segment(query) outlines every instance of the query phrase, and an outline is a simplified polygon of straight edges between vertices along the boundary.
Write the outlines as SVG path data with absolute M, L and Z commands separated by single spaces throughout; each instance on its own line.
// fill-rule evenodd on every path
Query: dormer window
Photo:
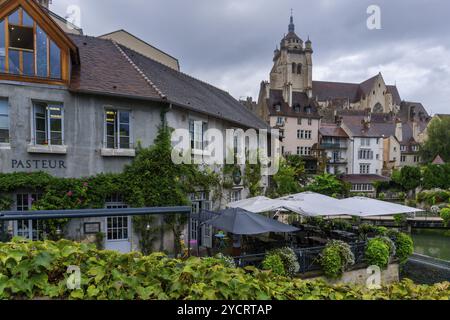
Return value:
M 62 80 L 63 76 L 63 62 L 68 62 L 68 57 L 61 49 L 47 34 L 33 18 L 20 6 L 12 13 L 0 20 L 0 73 L 5 73 L 10 75 L 19 76 L 46 78 L 50 80 Z M 64 78 L 67 78 L 66 72 Z

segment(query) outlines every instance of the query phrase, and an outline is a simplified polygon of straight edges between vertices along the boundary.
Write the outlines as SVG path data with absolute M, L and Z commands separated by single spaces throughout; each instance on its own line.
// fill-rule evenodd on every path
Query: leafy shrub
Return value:
M 386 198 L 386 194 L 385 193 L 381 193 L 378 195 L 378 199 L 383 200 Z
M 334 279 L 335 278 L 339 278 L 350 266 L 354 265 L 355 261 L 355 257 L 351 250 L 350 246 L 346 243 L 342 241 L 333 240 L 327 244 L 320 257 L 320 262 L 323 271 L 326 277 Z
M 386 236 L 379 237 L 380 241 L 381 240 L 388 246 L 389 250 L 389 255 L 391 258 L 396 256 L 396 245 L 392 239 Z
M 450 206 L 449 208 L 445 208 L 440 211 L 440 217 L 443 219 L 445 227 L 448 227 L 450 223 Z
M 224 266 L 228 267 L 229 268 L 235 268 L 236 266 L 235 261 L 233 257 L 227 256 L 221 253 L 220 253 L 216 255 L 215 258 L 223 262 Z
M 348 231 L 352 229 L 352 225 L 349 221 L 343 220 L 334 220 L 332 221 L 334 229 L 339 230 Z
M 384 286 L 379 290 L 369 290 L 365 286 L 347 285 L 330 285 L 322 281 L 304 281 L 300 279 L 275 276 L 252 267 L 243 268 L 227 268 L 221 261 L 214 258 L 202 259 L 193 257 L 186 260 L 172 259 L 158 252 L 146 257 L 139 253 L 122 254 L 110 251 L 97 251 L 93 245 L 74 243 L 65 240 L 57 242 L 28 242 L 16 240 L 12 243 L 0 243 L 0 299 L 32 299 L 121 300 L 282 300 L 378 300 L 382 299 L 403 300 L 413 300 L 450 299 L 450 283 L 446 282 L 432 286 L 424 285 L 416 285 L 411 281 L 405 280 L 400 283 Z M 79 265 L 82 276 L 80 289 L 74 290 L 68 289 L 66 284 L 69 277 L 67 267 Z
M 297 256 L 294 251 L 290 248 L 288 247 L 284 247 L 286 248 L 277 249 L 270 251 L 272 252 L 269 253 L 274 254 L 279 256 L 283 264 L 285 275 L 292 277 L 296 275 L 299 271 L 300 267 Z
M 445 203 L 450 201 L 450 191 L 439 189 L 435 189 L 431 190 L 428 190 L 421 192 L 417 195 L 417 201 L 420 203 L 424 203 L 430 206 L 437 205 L 435 204 Z
M 400 264 L 402 264 L 406 263 L 409 257 L 413 254 L 414 250 L 414 244 L 412 238 L 407 234 L 399 232 L 397 234 L 393 240 L 395 242 L 396 250 L 396 256 L 399 260 Z
M 278 254 L 271 253 L 266 256 L 262 263 L 262 266 L 264 270 L 271 270 L 275 275 L 284 276 L 286 275 L 282 259 L 281 258 Z
M 385 241 L 379 238 L 374 238 L 368 241 L 365 253 L 365 258 L 367 262 L 371 265 L 376 265 L 382 269 L 386 269 L 389 264 L 390 257 L 389 246 L 385 242 Z
M 404 214 L 398 214 L 394 215 L 394 220 L 397 226 L 403 226 L 407 221 L 407 216 Z

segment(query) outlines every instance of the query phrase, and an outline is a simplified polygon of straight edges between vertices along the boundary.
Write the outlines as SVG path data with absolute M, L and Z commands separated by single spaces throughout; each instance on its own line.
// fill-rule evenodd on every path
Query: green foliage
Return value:
M 426 189 L 435 189 L 433 188 L 450 189 L 450 163 L 446 163 L 445 165 L 436 165 L 430 164 L 424 167 L 423 172 L 423 187 Z
M 450 223 L 450 206 L 449 208 L 445 208 L 440 211 L 440 217 L 443 219 L 445 227 L 448 227 Z
M 284 274 L 287 276 L 292 277 L 296 275 L 299 271 L 300 270 L 300 266 L 298 262 L 297 256 L 294 251 L 290 248 L 287 247 L 283 248 L 275 249 L 269 252 L 269 255 L 278 255 L 280 258 L 283 264 Z
M 262 263 L 262 266 L 264 270 L 268 270 L 272 271 L 275 275 L 281 276 L 285 276 L 286 274 L 282 259 L 281 259 L 280 255 L 279 255 L 275 253 L 269 253 L 265 258 Z
M 371 265 L 376 265 L 382 269 L 386 269 L 388 267 L 390 258 L 390 249 L 388 245 L 383 239 L 379 238 L 374 238 L 369 240 L 366 249 L 365 254 L 365 258 L 367 262 Z
M 450 191 L 438 189 L 434 189 L 432 190 L 428 190 L 421 192 L 417 195 L 417 201 L 420 203 L 424 203 L 428 205 L 429 206 L 433 206 L 437 204 L 443 203 L 450 202 Z
M 263 187 L 262 189 L 261 182 L 261 165 L 259 161 L 258 160 L 258 164 L 251 164 L 247 161 L 244 173 L 244 186 L 248 188 L 249 192 L 249 198 L 250 198 L 262 195 Z
M 424 144 L 421 149 L 421 156 L 425 162 L 432 162 L 437 155 L 439 155 L 446 161 L 450 161 L 450 117 L 446 117 L 441 119 L 433 119 L 429 125 L 427 131 L 428 138 Z
M 314 177 L 313 182 L 306 186 L 305 191 L 309 191 L 318 193 L 329 196 L 338 195 L 345 196 L 349 194 L 351 187 L 346 183 L 340 180 L 336 176 L 329 174 L 319 175 Z
M 411 255 L 413 254 L 414 250 L 414 244 L 412 239 L 410 235 L 404 233 L 398 232 L 399 233 L 393 235 L 392 238 L 395 244 L 396 248 L 396 256 L 401 264 L 402 264 L 406 263 Z
M 379 193 L 378 198 L 380 200 L 385 200 L 386 196 L 386 194 L 384 193 Z
M 407 220 L 407 216 L 404 214 L 397 214 L 395 215 L 394 216 L 394 220 L 397 226 L 404 226 L 406 224 Z
M 354 255 L 351 250 L 350 246 L 346 243 L 341 241 L 333 240 L 328 243 L 326 247 L 323 251 L 320 257 L 320 263 L 325 276 L 329 278 L 334 279 L 341 277 L 344 272 L 351 266 L 355 264 L 355 259 Z
M 271 187 L 268 193 L 272 198 L 276 198 L 288 195 L 293 194 L 299 193 L 301 190 L 297 174 L 298 174 L 298 169 L 289 165 L 285 159 L 281 159 L 279 165 L 279 169 L 277 173 L 272 177 L 272 182 Z
M 406 166 L 401 169 L 400 174 L 397 178 L 396 176 L 397 181 L 395 181 L 407 191 L 414 190 L 421 185 L 422 174 L 420 168 L 418 167 L 408 166 Z
M 16 240 L 16 242 L 0 245 L 0 299 L 33 299 L 116 300 L 304 300 L 382 300 L 450 299 L 450 283 L 442 283 L 431 286 L 415 284 L 408 280 L 395 284 L 385 286 L 379 290 L 369 290 L 365 286 L 345 285 L 329 285 L 322 281 L 304 281 L 300 279 L 281 277 L 269 272 L 250 267 L 244 269 L 226 266 L 222 260 L 214 258 L 192 258 L 185 260 L 171 259 L 160 253 L 144 256 L 139 253 L 122 254 L 111 251 L 97 251 L 93 245 L 74 243 L 68 241 L 50 242 L 28 242 Z M 67 272 L 68 266 L 79 266 L 81 273 L 81 287 L 77 290 L 69 290 L 66 284 L 70 276 Z

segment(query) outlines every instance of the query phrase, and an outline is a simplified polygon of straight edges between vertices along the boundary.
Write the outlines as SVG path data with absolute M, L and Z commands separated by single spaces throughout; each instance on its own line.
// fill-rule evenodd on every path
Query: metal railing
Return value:
M 320 247 L 302 248 L 297 249 L 293 249 L 297 257 L 300 267 L 299 273 L 304 273 L 317 271 L 321 271 L 321 268 L 319 260 L 321 254 L 325 248 L 324 246 Z M 265 258 L 267 254 L 263 253 L 261 254 L 257 254 L 240 256 L 234 258 L 237 266 L 242 267 L 252 266 L 258 268 L 262 268 L 262 263 Z M 358 242 L 350 244 L 351 250 L 355 257 L 355 264 L 360 264 L 364 263 L 365 259 L 365 254 L 366 242 Z

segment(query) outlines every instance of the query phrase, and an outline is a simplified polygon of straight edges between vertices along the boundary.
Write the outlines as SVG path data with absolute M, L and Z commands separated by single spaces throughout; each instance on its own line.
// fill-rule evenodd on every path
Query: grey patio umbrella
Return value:
M 210 225 L 222 230 L 238 235 L 256 235 L 271 232 L 287 233 L 299 231 L 299 229 L 255 213 L 250 212 L 240 208 L 231 208 L 219 212 L 219 215 L 205 222 L 205 224 Z

